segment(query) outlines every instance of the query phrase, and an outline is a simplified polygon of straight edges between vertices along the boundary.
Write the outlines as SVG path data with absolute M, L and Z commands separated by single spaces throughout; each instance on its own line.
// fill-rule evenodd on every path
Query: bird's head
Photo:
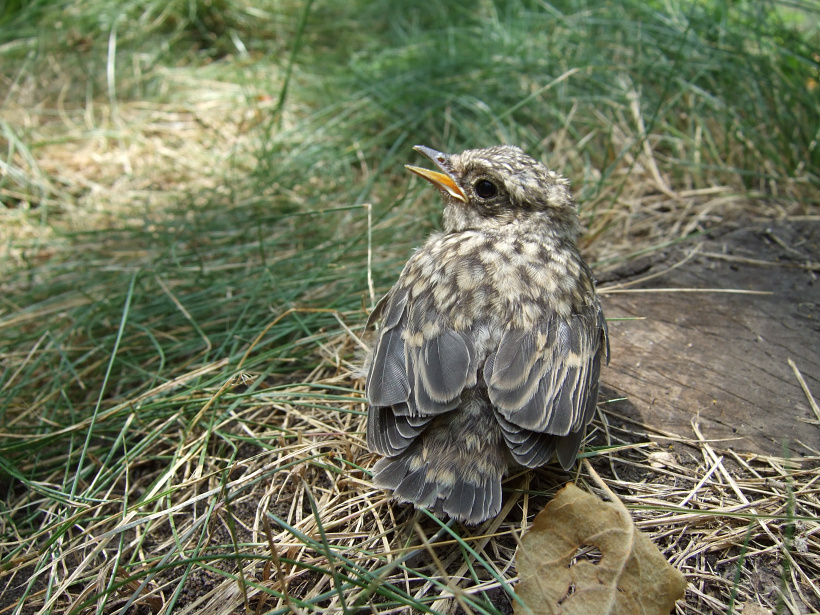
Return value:
M 433 162 L 442 172 L 406 165 L 407 169 L 429 181 L 439 188 L 445 200 L 444 225 L 447 232 L 500 226 L 519 221 L 527 221 L 537 224 L 548 224 L 555 232 L 574 240 L 578 232 L 578 216 L 570 194 L 568 181 L 514 146 L 502 145 L 483 149 L 466 150 L 457 154 L 445 154 L 424 146 L 417 146 L 413 148 Z

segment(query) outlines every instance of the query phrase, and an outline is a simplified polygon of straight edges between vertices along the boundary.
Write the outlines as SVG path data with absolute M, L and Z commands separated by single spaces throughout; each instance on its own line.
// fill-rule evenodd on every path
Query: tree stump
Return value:
M 806 217 L 789 220 L 751 223 L 716 231 L 657 254 L 634 260 L 598 275 L 606 315 L 609 319 L 612 360 L 602 374 L 603 389 L 627 399 L 609 406 L 616 412 L 645 425 L 651 437 L 669 432 L 685 439 L 695 437 L 691 421 L 697 419 L 704 438 L 715 442 L 714 447 L 784 457 L 820 456 L 820 422 L 788 359 L 792 360 L 816 400 L 820 393 L 820 218 Z

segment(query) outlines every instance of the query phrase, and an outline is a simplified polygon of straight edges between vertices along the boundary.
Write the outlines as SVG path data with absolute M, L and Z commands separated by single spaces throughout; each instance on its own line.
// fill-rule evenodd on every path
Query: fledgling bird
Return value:
M 501 480 L 507 469 L 520 466 L 535 468 L 548 462 L 554 453 L 565 470 L 573 464 L 596 406 L 601 363 L 610 360 L 607 327 L 589 268 L 575 246 L 580 222 L 565 179 L 513 146 L 498 146 L 448 155 L 423 146 L 414 147 L 442 172 L 407 165 L 408 169 L 434 184 L 444 196 L 444 232 L 434 233 L 408 261 L 397 282 L 371 313 L 368 324 L 382 318 L 365 382 L 368 410 L 367 439 L 369 449 L 384 456 L 374 467 L 374 485 L 391 490 L 397 499 L 474 525 L 498 514 L 502 505 Z

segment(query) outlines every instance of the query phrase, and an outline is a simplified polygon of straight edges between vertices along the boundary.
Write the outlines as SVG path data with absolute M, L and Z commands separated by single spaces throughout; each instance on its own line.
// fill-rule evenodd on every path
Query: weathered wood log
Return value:
M 755 223 L 714 232 L 666 251 L 598 274 L 611 335 L 612 361 L 602 375 L 603 385 L 628 399 L 612 405 L 614 410 L 657 429 L 693 439 L 692 419 L 697 416 L 704 438 L 718 441 L 714 447 L 781 456 L 820 456 L 820 422 L 788 359 L 792 360 L 816 399 L 820 396 L 820 218 Z M 617 320 L 621 318 L 640 318 L 644 320 Z

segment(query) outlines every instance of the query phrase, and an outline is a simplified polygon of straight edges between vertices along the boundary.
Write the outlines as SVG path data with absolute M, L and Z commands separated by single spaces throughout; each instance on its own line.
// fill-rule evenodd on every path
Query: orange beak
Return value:
M 414 149 L 422 154 L 429 159 L 445 173 L 442 173 L 419 167 L 409 165 L 405 165 L 407 169 L 423 178 L 427 180 L 454 198 L 466 203 L 468 202 L 467 197 L 448 171 L 447 166 L 447 161 L 449 156 L 425 146 L 415 146 Z

